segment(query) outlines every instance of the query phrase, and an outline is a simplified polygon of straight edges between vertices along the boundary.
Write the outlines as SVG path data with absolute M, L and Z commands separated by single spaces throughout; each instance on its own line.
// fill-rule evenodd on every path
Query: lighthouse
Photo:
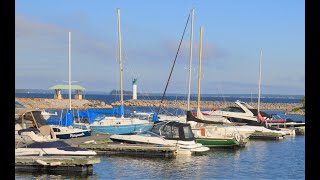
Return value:
M 137 99 L 137 79 L 133 79 L 132 84 L 132 89 L 133 87 L 132 94 L 132 99 L 135 99 L 133 100 Z

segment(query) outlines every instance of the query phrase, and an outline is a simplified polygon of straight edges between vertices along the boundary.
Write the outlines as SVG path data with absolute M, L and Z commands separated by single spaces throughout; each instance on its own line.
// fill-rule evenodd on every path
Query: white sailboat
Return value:
M 202 58 L 202 34 L 203 28 L 201 25 L 200 30 L 200 38 L 199 59 L 198 82 L 198 92 L 197 113 L 197 117 L 194 117 L 190 110 L 190 106 L 188 104 L 187 118 L 187 122 L 190 123 L 196 140 L 196 142 L 200 143 L 205 146 L 210 147 L 227 147 L 244 146 L 247 141 L 244 141 L 240 134 L 235 131 L 226 131 L 223 126 L 216 126 L 212 124 L 221 124 L 230 123 L 226 118 L 218 115 L 216 116 L 205 116 L 201 114 L 200 107 L 200 87 Z M 192 45 L 190 45 L 190 63 L 192 59 Z M 191 75 L 191 71 L 189 71 L 189 78 Z M 190 84 L 190 77 L 189 79 L 189 86 Z M 192 14 L 195 12 L 192 10 Z M 191 68 L 191 62 L 190 64 L 190 70 Z M 187 94 L 190 96 L 190 93 Z
M 103 133 L 110 134 L 129 134 L 137 132 L 139 132 L 151 129 L 153 123 L 148 120 L 144 120 L 136 118 L 129 117 L 129 118 L 124 117 L 123 98 L 122 77 L 122 62 L 121 41 L 120 20 L 120 10 L 118 7 L 117 11 L 118 23 L 118 35 L 119 55 L 120 77 L 120 101 L 121 103 L 120 107 L 120 111 L 121 117 L 106 117 L 101 120 L 93 122 L 90 126 L 93 132 Z
M 168 115 L 169 116 L 160 116 L 160 121 L 153 126 L 151 130 L 147 131 L 134 135 L 114 135 L 110 136 L 110 139 L 116 142 L 128 143 L 143 144 L 149 144 L 170 146 L 177 147 L 177 154 L 191 154 L 208 151 L 210 149 L 207 147 L 205 147 L 201 144 L 196 142 L 189 123 L 185 123 L 185 117 L 172 116 Z M 152 113 L 135 113 L 135 115 L 140 115 L 149 118 L 151 117 Z
M 58 125 L 51 124 L 50 126 L 52 127 L 55 133 L 57 138 L 61 139 L 65 139 L 81 137 L 90 136 L 91 134 L 91 129 L 85 126 L 82 128 L 80 128 L 73 126 L 73 119 L 71 99 L 71 32 L 69 32 L 69 65 L 68 70 L 69 82 L 68 80 L 69 86 L 69 109 L 68 109 L 66 114 L 65 119 L 61 120 L 61 121 L 65 122 Z
M 198 93 L 197 108 L 197 112 L 195 113 L 193 113 L 191 112 L 189 102 L 190 104 L 190 92 L 191 76 L 191 72 L 192 52 L 192 36 L 191 34 L 190 49 L 190 61 L 189 68 L 188 93 L 188 97 L 187 116 L 186 121 L 192 121 L 200 123 L 213 124 L 228 124 L 230 123 L 227 118 L 224 117 L 219 115 L 204 116 L 200 110 L 200 97 L 201 97 L 200 93 L 201 85 L 200 87 L 201 82 L 202 58 L 202 25 L 200 28 L 200 47 L 199 60 L 198 79 Z M 194 114 L 197 116 L 195 118 Z M 191 11 L 194 12 L 194 11 L 195 10 Z M 193 27 L 193 22 L 192 25 Z

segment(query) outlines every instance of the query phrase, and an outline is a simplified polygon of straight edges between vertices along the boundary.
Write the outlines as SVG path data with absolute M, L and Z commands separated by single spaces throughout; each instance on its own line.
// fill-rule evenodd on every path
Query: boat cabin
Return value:
M 190 124 L 182 123 L 175 121 L 161 121 L 163 122 L 156 123 L 152 128 L 150 131 L 166 139 L 172 140 L 176 140 L 191 141 L 195 140 Z

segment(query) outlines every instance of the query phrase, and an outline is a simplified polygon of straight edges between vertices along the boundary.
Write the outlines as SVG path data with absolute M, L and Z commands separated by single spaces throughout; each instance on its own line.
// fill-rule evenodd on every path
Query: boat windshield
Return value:
M 159 136 L 161 136 L 166 139 L 177 140 L 194 140 L 194 137 L 191 128 L 190 124 L 182 123 L 174 121 L 170 121 L 168 122 L 162 122 L 155 124 L 151 130 L 149 131 L 151 132 L 158 135 Z
M 245 112 L 243 110 L 237 107 L 226 107 L 228 108 L 223 108 L 222 111 L 235 112 L 242 112 L 240 113 Z
M 160 135 L 160 130 L 162 127 L 164 123 L 158 123 L 154 125 L 150 131 L 156 134 Z
M 147 131 L 145 131 L 139 134 L 139 135 L 147 137 L 159 137 L 159 135 L 153 132 Z
M 184 136 L 185 134 L 185 139 L 190 139 L 194 138 L 194 135 L 193 134 L 190 126 L 185 126 L 184 128 L 183 126 Z

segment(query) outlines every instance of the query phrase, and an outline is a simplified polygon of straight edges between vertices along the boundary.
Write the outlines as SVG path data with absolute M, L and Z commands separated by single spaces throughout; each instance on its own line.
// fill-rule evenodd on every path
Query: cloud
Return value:
M 38 21 L 32 19 L 26 16 L 16 15 L 15 20 L 15 28 L 16 46 L 16 50 L 22 49 L 32 51 L 35 53 L 67 53 L 68 45 L 68 32 L 71 31 L 71 46 L 73 54 L 88 55 L 94 55 L 96 60 L 114 57 L 114 53 L 115 45 L 112 45 L 100 40 L 97 40 L 92 37 L 85 34 L 77 30 L 69 29 L 65 27 L 58 25 L 50 23 L 45 23 Z

